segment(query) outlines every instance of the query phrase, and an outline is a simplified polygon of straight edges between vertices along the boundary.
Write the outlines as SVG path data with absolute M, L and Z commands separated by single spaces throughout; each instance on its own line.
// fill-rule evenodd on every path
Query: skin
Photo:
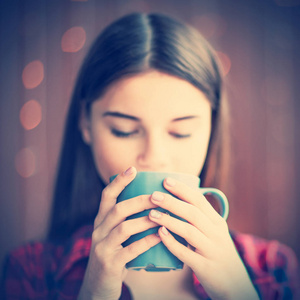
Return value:
M 179 201 L 172 196 L 156 192 L 151 195 L 141 196 L 116 204 L 116 199 L 121 192 L 134 178 L 137 171 L 156 171 L 179 172 L 199 175 L 205 162 L 211 130 L 211 109 L 209 101 L 203 93 L 191 84 L 179 78 L 155 71 L 152 71 L 122 79 L 110 87 L 101 99 L 93 103 L 90 118 L 82 117 L 81 128 L 83 139 L 91 148 L 99 175 L 107 185 L 103 191 L 98 214 L 95 220 L 89 261 L 79 298 L 90 299 L 119 299 L 122 283 L 126 275 L 125 264 L 153 246 L 162 241 L 170 251 L 191 268 L 209 295 L 213 299 L 258 299 L 257 295 L 229 234 L 227 224 L 212 207 L 199 190 L 193 190 L 182 183 L 168 177 L 164 182 L 165 188 L 183 201 Z M 156 226 L 161 225 L 158 236 L 152 234 L 124 248 L 120 245 L 131 235 Z M 149 217 L 127 220 L 128 216 L 152 207 Z M 188 221 L 188 224 L 154 209 L 159 206 L 166 209 Z M 174 239 L 169 230 L 174 232 L 186 239 L 191 247 L 184 247 Z M 119 174 L 113 182 L 109 184 L 109 177 Z

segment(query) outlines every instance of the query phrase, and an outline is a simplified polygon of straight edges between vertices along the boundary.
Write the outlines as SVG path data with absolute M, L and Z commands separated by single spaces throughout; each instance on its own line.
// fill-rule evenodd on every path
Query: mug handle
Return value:
M 229 206 L 227 198 L 225 194 L 221 191 L 217 189 L 213 188 L 201 188 L 203 195 L 210 194 L 215 197 L 215 198 L 218 202 L 218 203 L 221 207 L 221 216 L 226 220 L 227 220 L 229 212 Z

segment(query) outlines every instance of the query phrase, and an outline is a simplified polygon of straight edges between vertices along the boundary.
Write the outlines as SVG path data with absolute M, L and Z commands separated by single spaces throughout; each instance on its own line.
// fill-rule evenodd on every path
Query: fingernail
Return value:
M 164 200 L 164 195 L 163 194 L 158 192 L 154 192 L 152 195 L 152 199 L 156 201 L 160 201 Z
M 151 217 L 156 218 L 157 219 L 161 217 L 161 213 L 159 211 L 155 210 L 151 210 L 150 213 Z
M 171 187 L 175 186 L 175 180 L 171 178 L 166 178 L 165 182 L 166 182 L 167 185 Z
M 134 168 L 133 167 L 129 167 L 124 173 L 124 175 L 128 176 L 132 174 L 134 172 Z
M 170 233 L 169 232 L 164 225 L 163 227 L 162 225 L 162 230 L 161 228 L 162 233 L 166 236 Z

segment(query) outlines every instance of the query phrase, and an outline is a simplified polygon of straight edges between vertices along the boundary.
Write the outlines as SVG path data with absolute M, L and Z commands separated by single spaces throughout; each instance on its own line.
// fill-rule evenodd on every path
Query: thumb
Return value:
M 99 207 L 98 216 L 99 223 L 94 225 L 98 225 L 112 208 L 114 207 L 117 201 L 117 198 L 119 195 L 124 189 L 135 177 L 137 173 L 135 167 L 130 167 L 125 171 L 117 175 L 112 182 L 105 187 L 102 192 L 101 199 Z

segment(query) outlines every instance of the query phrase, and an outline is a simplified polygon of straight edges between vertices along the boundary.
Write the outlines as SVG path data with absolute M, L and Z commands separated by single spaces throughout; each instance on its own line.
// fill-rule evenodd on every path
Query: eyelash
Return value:
M 188 138 L 192 135 L 189 134 L 185 134 L 185 135 L 175 133 L 171 133 L 172 136 L 179 139 Z
M 126 132 L 120 131 L 115 129 L 111 129 L 111 133 L 115 136 L 121 138 L 127 138 L 137 133 L 138 133 L 138 131 Z M 178 139 L 181 139 L 188 138 L 192 135 L 188 134 L 185 134 L 185 135 L 174 133 L 170 133 L 172 136 Z
M 138 132 L 139 131 L 125 132 L 114 129 L 111 129 L 111 132 L 114 136 L 122 138 L 126 138 L 129 137 Z

